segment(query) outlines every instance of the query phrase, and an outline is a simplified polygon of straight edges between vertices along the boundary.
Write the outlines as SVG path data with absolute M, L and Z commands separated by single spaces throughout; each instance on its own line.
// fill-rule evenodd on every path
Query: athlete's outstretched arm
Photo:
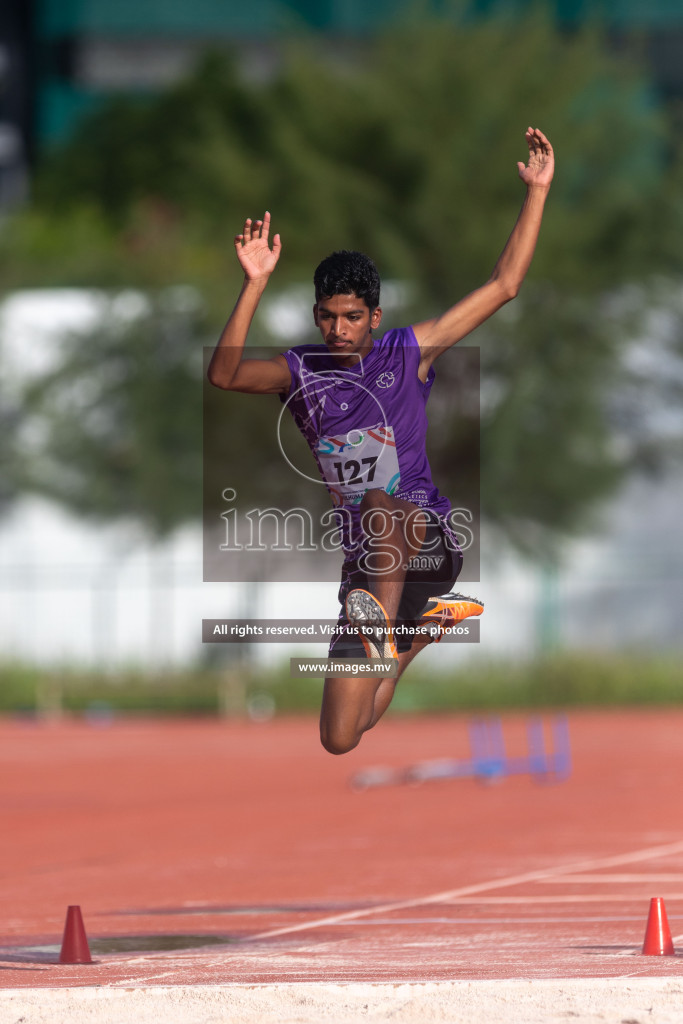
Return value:
M 518 161 L 518 172 L 527 189 L 518 219 L 487 283 L 466 296 L 439 317 L 414 325 L 414 329 L 421 351 L 420 376 L 424 379 L 431 364 L 435 358 L 473 330 L 517 294 L 530 265 L 540 229 L 545 202 L 554 172 L 554 155 L 550 142 L 540 130 L 529 127 L 526 132 L 529 154 L 528 165 Z
M 278 261 L 281 249 L 280 234 L 275 234 L 271 248 L 269 244 L 270 213 L 266 212 L 262 221 L 246 220 L 243 232 L 235 237 L 236 254 L 246 276 L 236 304 L 224 328 L 209 365 L 208 376 L 211 383 L 224 389 L 258 393 L 287 392 L 290 386 L 290 374 L 285 358 L 280 355 L 268 360 L 243 360 L 244 346 L 252 320 L 268 281 Z

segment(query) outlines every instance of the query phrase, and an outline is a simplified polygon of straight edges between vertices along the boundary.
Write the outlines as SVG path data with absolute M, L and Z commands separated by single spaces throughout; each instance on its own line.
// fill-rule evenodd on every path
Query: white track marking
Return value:
M 591 884 L 612 883 L 640 883 L 663 882 L 683 882 L 683 874 L 679 873 L 624 874 L 612 873 L 610 874 L 586 874 L 564 875 L 562 879 L 563 883 Z M 553 878 L 539 880 L 546 884 L 553 884 Z
M 624 902 L 630 903 L 641 902 L 645 898 L 637 894 L 626 895 L 608 894 L 572 894 L 568 895 L 536 896 L 492 896 L 464 897 L 442 902 L 452 905 L 484 905 L 515 904 L 526 905 L 562 903 L 591 903 Z M 683 900 L 683 893 L 666 893 L 666 903 Z
M 425 896 L 342 913 L 307 922 L 266 931 L 245 938 L 242 944 L 250 943 L 354 920 L 359 918 L 452 900 L 466 896 L 525 883 L 604 868 L 614 867 L 683 852 L 683 840 L 678 842 L 649 847 L 631 853 L 582 861 L 495 879 Z
M 580 917 L 573 915 L 533 917 L 521 917 L 517 915 L 510 917 L 462 917 L 458 916 L 446 917 L 426 917 L 363 919 L 355 922 L 360 927 L 385 927 L 389 925 L 438 924 L 446 924 L 459 928 L 463 925 L 480 925 L 537 924 L 542 920 L 543 924 L 571 924 L 617 922 L 638 922 L 643 919 L 643 915 L 620 915 Z M 340 922 L 339 926 L 343 927 L 346 922 Z M 329 925 L 330 928 L 338 925 Z

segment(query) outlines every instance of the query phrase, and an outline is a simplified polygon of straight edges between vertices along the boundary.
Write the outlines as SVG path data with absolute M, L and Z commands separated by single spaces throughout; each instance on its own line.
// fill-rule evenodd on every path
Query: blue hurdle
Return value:
M 474 778 L 484 782 L 500 781 L 506 777 L 527 774 L 538 783 L 556 783 L 566 780 L 571 773 L 571 758 L 568 722 L 566 716 L 559 715 L 551 719 L 547 726 L 541 717 L 530 718 L 526 724 L 527 756 L 507 756 L 501 718 L 488 716 L 471 720 L 468 727 L 470 754 L 468 759 L 442 759 L 419 762 L 401 769 L 376 767 L 362 770 L 354 774 L 350 781 L 351 786 L 356 789 L 458 778 Z M 546 735 L 549 731 L 550 744 L 546 747 Z

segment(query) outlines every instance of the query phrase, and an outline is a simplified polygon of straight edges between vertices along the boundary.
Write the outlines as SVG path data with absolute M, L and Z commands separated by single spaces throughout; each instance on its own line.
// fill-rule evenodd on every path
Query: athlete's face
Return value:
M 321 333 L 322 338 L 330 353 L 336 357 L 341 365 L 353 365 L 370 351 L 373 343 L 371 331 L 380 325 L 382 313 L 379 306 L 371 312 L 364 300 L 353 294 L 338 294 L 333 296 L 321 298 L 313 308 L 314 319 Z

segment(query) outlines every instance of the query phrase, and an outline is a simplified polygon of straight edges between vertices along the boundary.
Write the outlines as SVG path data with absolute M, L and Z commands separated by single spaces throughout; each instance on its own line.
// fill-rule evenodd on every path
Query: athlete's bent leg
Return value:
M 324 684 L 320 723 L 320 733 L 322 745 L 331 753 L 336 754 L 346 753 L 357 746 L 364 732 L 373 726 L 375 698 L 383 683 L 395 681 L 366 676 L 358 678 L 340 677 L 327 678 Z
M 361 520 L 365 536 L 364 570 L 367 574 L 370 590 L 383 606 L 393 627 L 395 621 L 410 559 L 420 551 L 426 529 L 426 516 L 420 508 L 411 502 L 396 498 L 379 489 L 373 489 L 366 492 L 360 504 Z
M 374 727 L 391 703 L 398 680 L 407 666 L 414 658 L 431 640 L 427 635 L 415 639 L 409 650 L 400 654 L 397 676 L 379 679 L 371 675 L 360 678 L 337 677 L 325 679 L 320 720 L 320 733 L 322 745 L 332 754 L 342 754 L 354 749 L 361 740 L 363 733 Z

